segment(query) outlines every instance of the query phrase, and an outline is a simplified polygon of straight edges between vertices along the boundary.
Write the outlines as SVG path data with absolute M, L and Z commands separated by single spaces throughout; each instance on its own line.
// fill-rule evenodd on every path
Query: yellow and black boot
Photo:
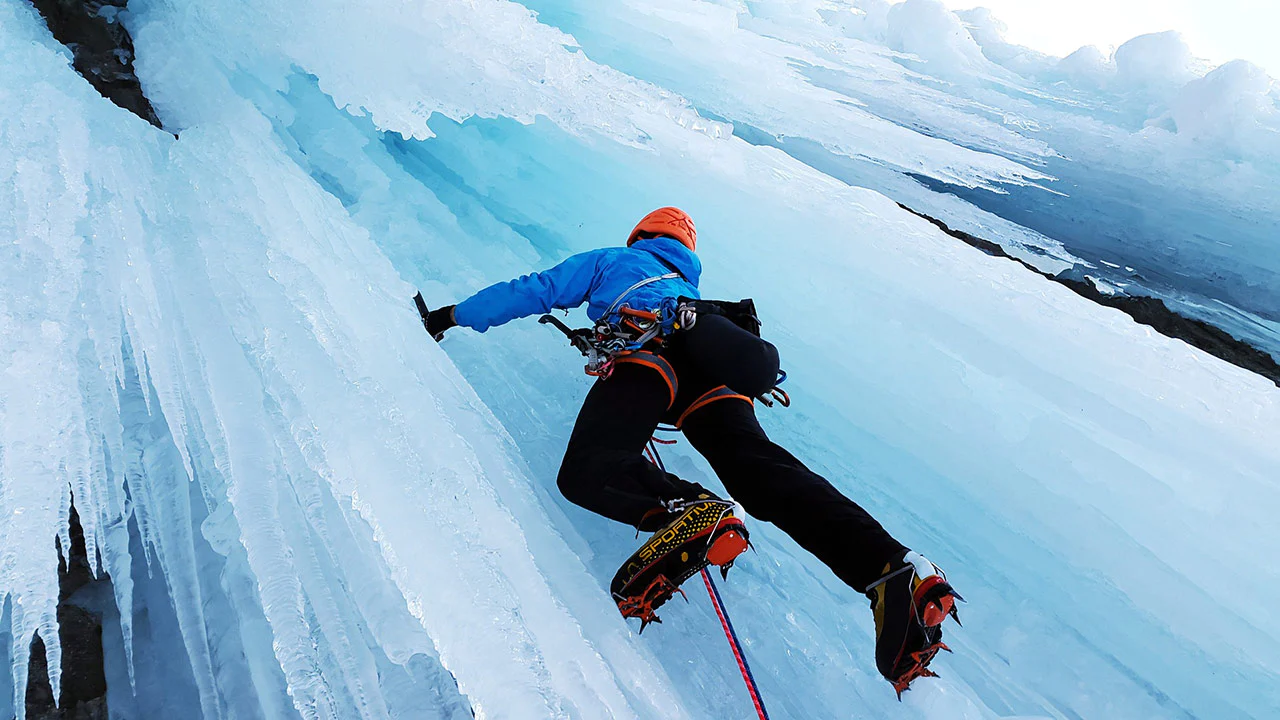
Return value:
M 928 667 L 939 651 L 951 651 L 942 641 L 942 623 L 949 615 L 959 623 L 955 602 L 963 600 L 948 583 L 942 570 L 917 553 L 909 550 L 902 559 L 885 565 L 885 574 L 865 591 L 870 600 L 875 622 L 877 667 L 883 676 L 892 683 L 899 697 L 917 677 L 937 677 Z
M 641 632 L 650 622 L 661 622 L 655 611 L 676 593 L 683 582 L 709 565 L 717 565 L 725 575 L 736 558 L 749 547 L 748 533 L 742 521 L 733 515 L 734 503 L 705 494 L 694 500 L 669 502 L 662 509 L 670 519 L 660 528 L 620 567 L 611 585 L 611 592 L 624 618 L 641 618 Z

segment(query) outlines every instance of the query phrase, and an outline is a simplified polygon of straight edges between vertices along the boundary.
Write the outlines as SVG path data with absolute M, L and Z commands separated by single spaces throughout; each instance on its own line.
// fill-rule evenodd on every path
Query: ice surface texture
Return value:
M 0 164 L 0 574 L 12 698 L 20 715 L 30 637 L 40 632 L 56 671 L 56 549 L 74 493 L 91 556 L 112 577 L 119 620 L 105 628 L 111 707 L 123 717 L 677 717 L 748 717 L 748 701 L 706 601 L 672 605 L 665 625 L 639 640 L 618 617 L 604 587 L 634 541 L 627 530 L 567 505 L 554 494 L 555 467 L 587 380 L 563 340 L 530 322 L 431 343 L 407 300 L 419 286 L 434 306 L 588 248 L 620 241 L 642 212 L 678 203 L 698 218 L 707 296 L 754 297 L 791 373 L 795 409 L 766 419 L 769 431 L 870 509 L 902 540 L 944 566 L 970 603 L 940 680 L 918 686 L 900 707 L 874 668 L 866 602 L 769 526 L 752 526 L 760 553 L 745 559 L 723 590 L 775 717 L 1259 717 L 1278 705 L 1277 571 L 1256 558 L 1277 540 L 1271 513 L 1280 501 L 1280 391 L 1270 384 L 947 237 L 880 194 L 833 178 L 842 157 L 883 190 L 911 187 L 911 175 L 968 188 L 1034 188 L 1058 146 L 1025 135 L 969 97 L 923 104 L 944 96 L 899 53 L 839 34 L 905 31 L 928 2 L 857 15 L 831 3 L 758 3 L 647 4 L 666 30 L 619 3 L 616 17 L 564 4 L 545 21 L 581 20 L 576 41 L 510 1 L 312 3 L 303 11 L 258 3 L 133 0 L 128 16 L 140 81 L 173 139 L 95 95 L 23 1 L 0 0 L 1 103 Z M 932 202 L 1016 236 L 1042 262 L 1072 262 L 1062 246 L 950 196 Z M 1250 117 L 1259 81 L 1246 67 L 1179 92 L 1243 99 L 1224 114 Z M 707 468 L 681 445 L 667 460 L 677 472 L 714 485 Z M 785 151 L 736 136 L 740 122 L 767 136 L 797 138 Z M 635 44 L 589 42 L 634 20 Z M 958 48 L 997 83 L 1009 72 Z M 861 104 L 839 87 L 884 86 Z M 1141 149 L 1125 145 L 1118 162 L 1139 162 Z M 1218 218 L 1256 201 L 1245 191 Z
M 1273 189 L 1280 181 L 1280 95 L 1265 73 L 1241 60 L 1207 72 L 1176 32 L 1139 37 L 1121 46 L 1110 59 L 1088 48 L 1060 61 L 1004 42 L 998 22 L 985 12 L 950 13 L 936 0 L 782 3 L 711 3 L 676 0 L 626 1 L 603 6 L 581 0 L 528 0 L 544 20 L 573 34 L 588 56 L 678 92 L 733 125 L 743 138 L 776 145 L 823 172 L 888 194 L 914 208 L 1017 251 L 1029 242 L 1056 256 L 1061 246 L 1115 282 L 1141 287 L 1280 356 L 1280 204 Z M 939 140 L 971 151 L 966 172 L 932 148 Z M 1018 171 L 991 174 L 1001 160 L 1019 163 L 1022 181 L 992 188 L 979 177 L 1006 179 Z M 1223 303 L 1253 316 L 1230 322 L 1202 308 Z M 911 166 L 912 152 L 929 156 L 922 166 Z M 1132 269 L 1111 274 L 1104 263 Z
M 6 244 L 3 458 L 5 518 L 3 592 L 11 602 L 16 696 L 22 697 L 25 646 L 39 629 L 57 666 L 53 611 L 57 596 L 53 531 L 64 526 L 68 495 L 74 491 L 90 546 L 115 579 L 131 577 L 126 517 L 139 525 L 147 572 L 165 576 L 185 653 L 166 661 L 191 665 L 203 717 L 270 714 L 280 697 L 245 698 L 226 684 L 227 642 L 271 653 L 271 673 L 250 667 L 250 679 L 261 696 L 287 689 L 289 708 L 305 717 L 387 717 L 398 702 L 408 718 L 423 710 L 415 698 L 395 697 L 377 655 L 407 666 L 415 656 L 437 657 L 459 678 L 460 690 L 493 717 L 544 717 L 565 714 L 679 716 L 674 693 L 613 616 L 616 611 L 548 524 L 501 429 L 419 326 L 406 286 L 362 229 L 290 157 L 262 113 L 227 91 L 210 124 L 189 123 L 179 143 L 102 101 L 42 38 L 39 22 L 24 5 L 4 4 L 5 101 L 28 112 L 4 123 L 5 202 Z M 167 430 L 139 453 L 144 460 L 167 452 L 168 464 L 130 467 L 130 447 L 149 418 L 163 416 Z M 127 402 L 133 365 L 141 376 L 142 411 Z M 221 617 L 204 617 L 217 584 L 228 598 Z M 207 542 L 226 568 L 200 566 L 199 550 Z M 206 508 L 192 509 L 185 484 L 198 481 Z M 120 607 L 132 608 L 129 582 L 117 582 Z M 121 629 L 126 649 L 133 643 L 128 611 Z M 208 99 L 219 88 L 184 85 Z M 251 598 L 238 597 L 243 577 L 251 581 Z

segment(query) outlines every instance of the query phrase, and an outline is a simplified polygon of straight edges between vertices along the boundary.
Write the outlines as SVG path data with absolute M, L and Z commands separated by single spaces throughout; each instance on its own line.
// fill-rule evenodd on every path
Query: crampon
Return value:
M 938 674 L 927 668 L 929 664 L 939 651 L 952 652 L 948 646 L 939 641 L 939 642 L 923 650 L 912 653 L 908 656 L 912 664 L 900 678 L 892 683 L 900 701 L 903 692 L 910 689 L 910 684 L 915 680 L 922 677 L 938 677 Z
M 719 566 L 723 578 L 736 558 L 749 547 L 748 534 L 743 522 L 732 515 L 732 504 L 718 500 L 701 500 L 682 506 L 679 515 L 665 527 L 657 532 L 621 566 L 612 584 L 611 591 L 623 617 L 641 619 L 641 631 L 650 624 L 660 621 L 655 611 L 679 592 L 682 583 L 709 565 Z
M 661 623 L 661 619 L 656 613 L 656 608 L 664 604 L 678 592 L 687 602 L 687 597 L 682 589 L 672 583 L 663 575 L 657 575 L 644 591 L 638 595 L 619 600 L 618 605 L 624 618 L 637 618 L 641 620 L 640 633 L 651 623 Z
M 949 615 L 960 625 L 956 601 L 963 600 L 940 575 L 934 575 L 921 582 L 913 593 L 913 601 L 918 614 L 918 620 L 923 627 L 925 637 L 931 639 L 941 637 L 941 625 Z M 908 653 L 905 663 L 900 662 L 899 667 L 906 666 L 902 674 L 892 683 L 900 701 L 903 692 L 909 689 L 912 682 L 920 677 L 939 677 L 928 666 L 940 651 L 953 652 L 940 638 L 920 650 Z
M 878 670 L 893 686 L 899 697 L 917 678 L 938 676 L 928 667 L 939 651 L 951 651 L 942 641 L 943 632 L 942 625 L 949 615 L 959 623 L 956 603 L 963 600 L 946 580 L 945 573 L 918 553 L 908 551 L 899 561 L 885 565 L 883 576 L 867 588 L 866 593 L 871 602 L 876 628 L 876 662 Z

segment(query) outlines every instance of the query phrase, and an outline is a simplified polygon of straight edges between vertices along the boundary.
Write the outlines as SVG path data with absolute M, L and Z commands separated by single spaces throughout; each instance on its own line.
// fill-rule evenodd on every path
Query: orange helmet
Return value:
M 627 241 L 627 247 L 639 240 L 662 236 L 670 237 L 680 242 L 692 251 L 696 251 L 696 229 L 692 219 L 686 212 L 674 207 L 663 207 L 647 214 L 632 231 Z

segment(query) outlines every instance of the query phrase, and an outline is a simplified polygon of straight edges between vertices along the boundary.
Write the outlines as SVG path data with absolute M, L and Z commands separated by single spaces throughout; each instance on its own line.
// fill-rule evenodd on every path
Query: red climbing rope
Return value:
M 744 651 L 728 616 L 727 610 L 707 568 L 704 568 L 701 573 L 720 622 L 731 647 L 758 716 L 759 720 L 768 720 L 769 716 L 766 710 L 757 685 L 746 661 Z
M 729 618 L 727 610 L 707 568 L 706 566 L 700 571 L 714 608 L 730 645 L 756 711 L 758 720 L 769 720 L 759 689 L 747 663 L 743 649 Z M 649 460 L 665 472 L 665 465 L 662 460 L 655 442 L 663 444 L 673 444 L 675 441 L 663 441 L 654 437 L 646 446 L 645 453 Z

